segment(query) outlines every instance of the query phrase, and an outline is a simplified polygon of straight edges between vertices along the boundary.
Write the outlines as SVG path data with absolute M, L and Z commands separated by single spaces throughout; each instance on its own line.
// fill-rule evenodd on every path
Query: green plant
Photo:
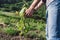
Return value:
M 30 31 L 25 35 L 29 38 L 36 38 L 37 37 L 37 33 L 33 31 Z
M 45 31 L 45 23 L 39 22 L 41 23 L 37 22 L 37 26 L 36 29 L 41 31 Z
M 0 26 L 0 32 L 2 32 L 2 28 Z
M 24 20 L 25 22 L 24 11 L 28 8 L 24 7 L 23 7 L 21 11 L 19 13 L 20 21 L 16 23 L 18 24 L 16 25 L 19 31 L 21 31 L 20 36 L 22 34 L 24 29 L 25 29 L 25 24 Z M 24 5 L 23 4 L 23 6 L 24 6 Z
M 11 27 L 5 27 L 7 28 L 3 28 L 3 32 L 9 35 L 16 35 L 17 32 L 19 32 L 15 29 Z

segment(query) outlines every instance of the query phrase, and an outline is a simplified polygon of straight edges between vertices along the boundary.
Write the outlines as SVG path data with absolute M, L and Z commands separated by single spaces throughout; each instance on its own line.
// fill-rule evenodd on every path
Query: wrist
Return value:
M 34 8 L 33 7 L 29 7 L 29 9 L 33 10 Z
M 38 9 L 32 8 L 27 8 L 30 10 L 36 11 Z

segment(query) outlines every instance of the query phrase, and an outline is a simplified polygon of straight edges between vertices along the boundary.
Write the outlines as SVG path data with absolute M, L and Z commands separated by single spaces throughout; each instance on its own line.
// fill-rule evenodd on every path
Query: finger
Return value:
M 32 16 L 33 15 L 33 11 L 31 11 L 29 15 Z
M 25 13 L 25 17 L 28 17 L 30 15 L 27 13 Z
M 29 16 L 30 14 L 30 12 L 27 12 L 26 15 Z

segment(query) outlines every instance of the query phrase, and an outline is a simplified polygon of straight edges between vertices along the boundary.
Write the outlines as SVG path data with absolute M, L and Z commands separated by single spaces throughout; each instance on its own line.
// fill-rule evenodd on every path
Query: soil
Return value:
M 23 36 L 11 36 L 1 32 L 0 35 L 0 40 L 39 40 L 39 38 L 32 38 L 34 39 L 30 38 L 26 38 Z

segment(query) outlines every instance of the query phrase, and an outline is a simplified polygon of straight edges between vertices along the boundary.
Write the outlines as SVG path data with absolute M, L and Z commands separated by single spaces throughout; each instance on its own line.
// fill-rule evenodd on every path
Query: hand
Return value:
M 25 16 L 31 17 L 33 15 L 34 11 L 34 9 L 30 9 L 30 8 L 25 11 Z

